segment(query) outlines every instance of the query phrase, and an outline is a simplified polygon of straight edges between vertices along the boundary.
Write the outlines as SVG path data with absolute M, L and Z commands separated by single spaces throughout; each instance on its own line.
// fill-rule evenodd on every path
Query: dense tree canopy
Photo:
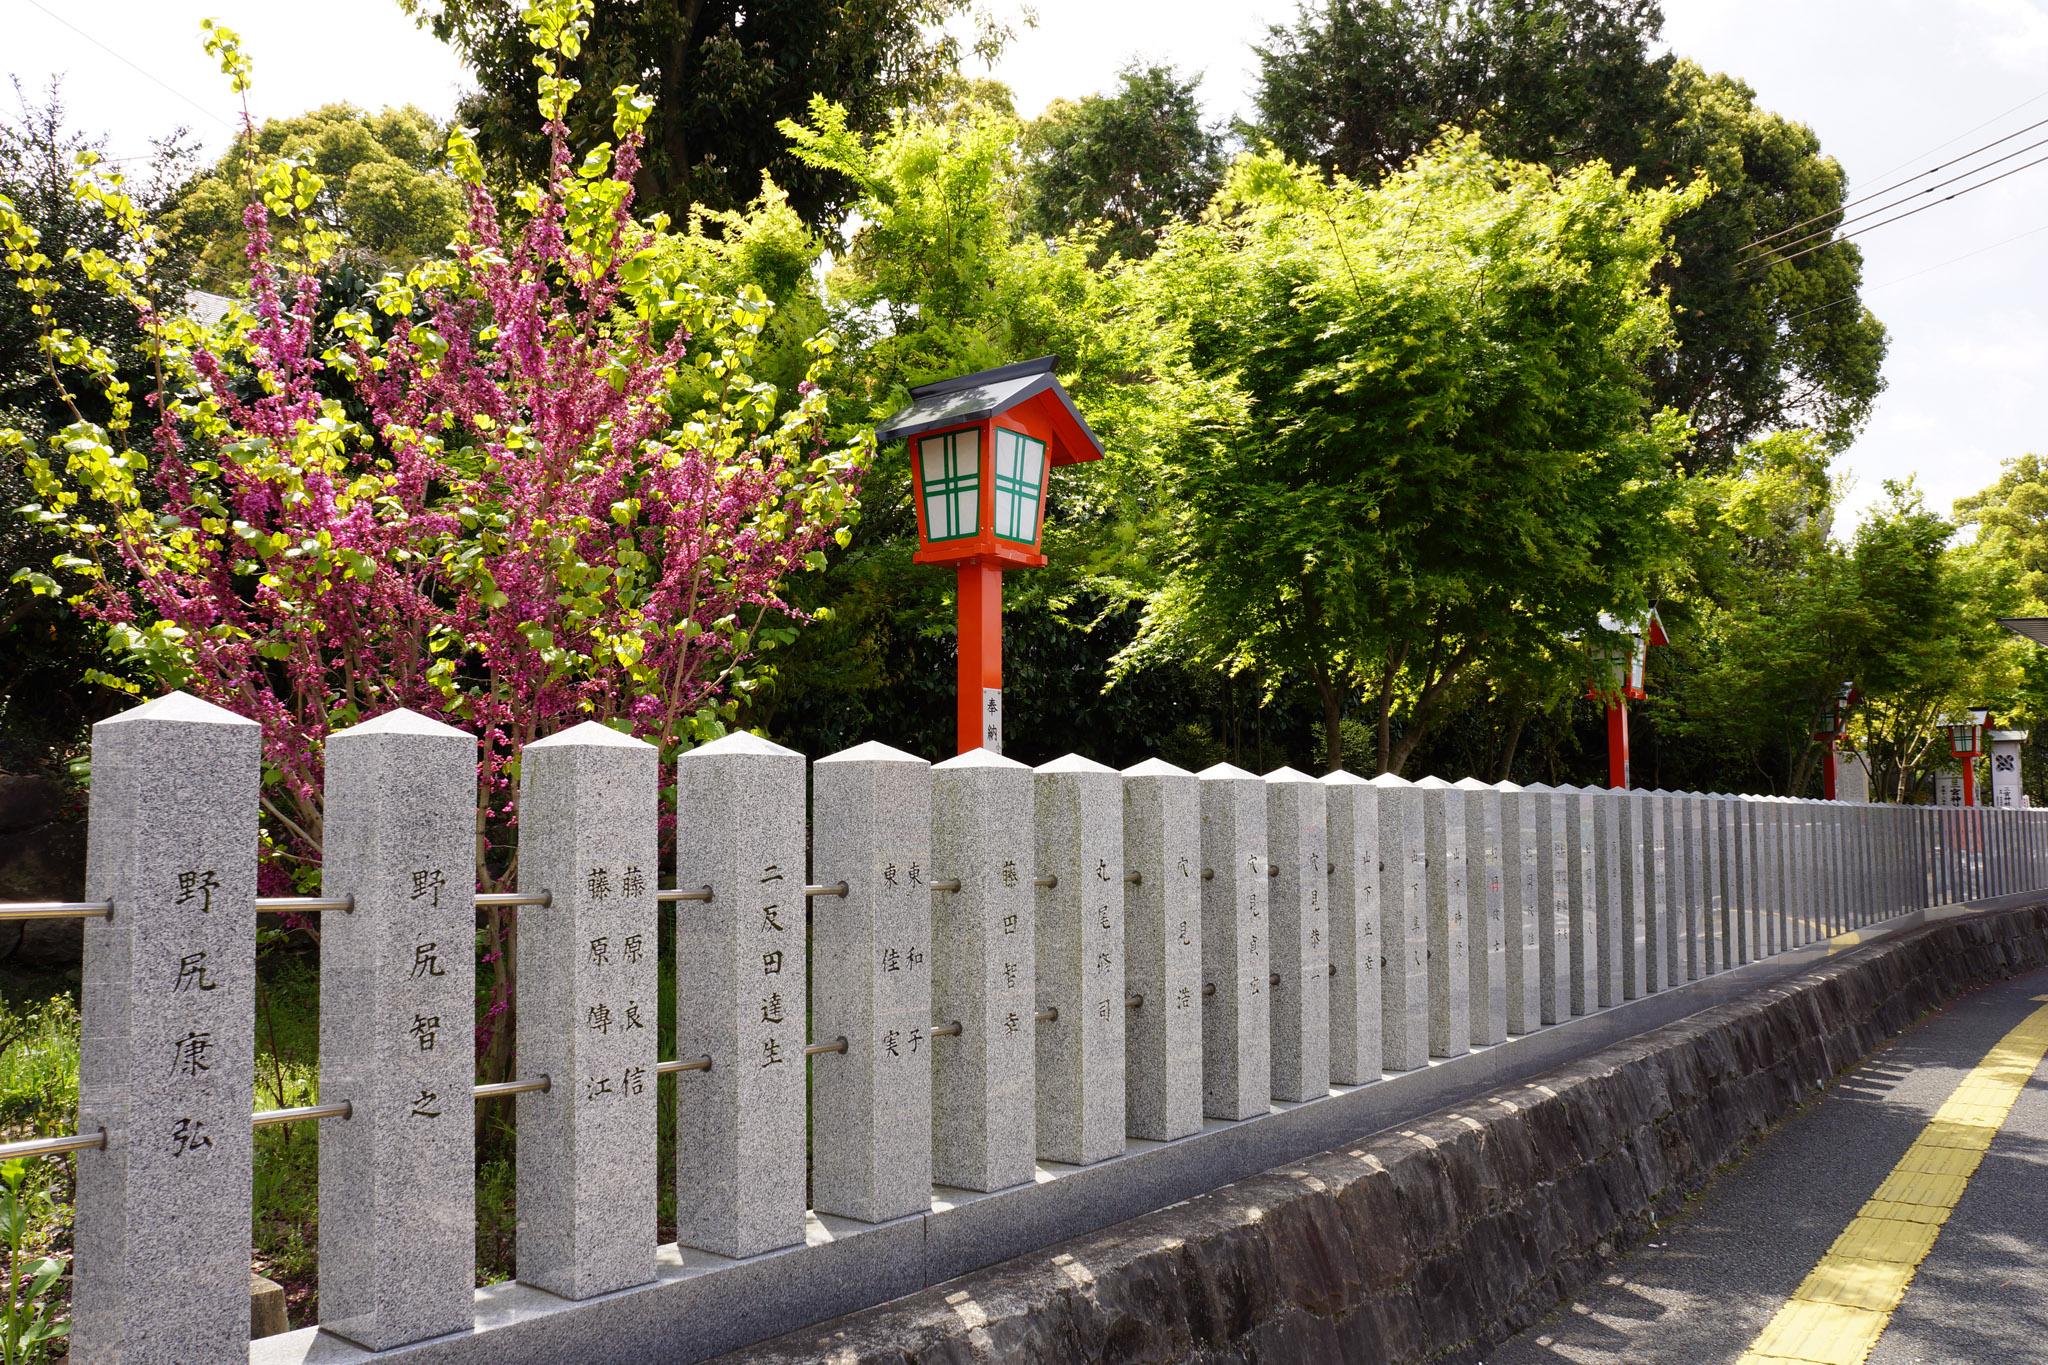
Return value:
M 1150 605 L 1133 658 L 1162 651 L 1233 671 L 1255 665 L 1312 679 L 1323 704 L 1328 759 L 1342 759 L 1339 724 L 1346 702 L 1362 692 L 1377 726 L 1377 768 L 1397 770 L 1480 665 L 1556 650 L 1566 635 L 1592 628 L 1600 611 L 1640 612 L 1660 545 L 1669 461 L 1685 441 L 1681 419 L 1649 409 L 1639 363 L 1669 337 L 1666 303 L 1650 282 L 1667 222 L 1705 190 L 1629 192 L 1598 164 L 1564 176 L 1492 157 L 1472 138 L 1454 138 L 1373 189 L 1321 177 L 1270 155 L 1242 159 L 1202 225 L 1173 235 L 1143 271 L 1156 307 L 1189 335 L 1196 369 L 1243 385 L 1241 422 L 1189 449 L 1163 473 L 1177 507 L 1168 580 Z
M 119 224 L 102 206 L 73 194 L 71 183 L 80 155 L 102 156 L 103 144 L 71 127 L 59 90 L 53 86 L 39 101 L 22 96 L 17 115 L 0 122 L 0 195 L 40 237 L 56 292 L 45 301 L 52 325 L 104 348 L 122 381 L 139 391 L 149 373 L 133 308 L 99 290 L 88 288 L 79 254 L 121 251 L 125 237 Z M 14 511 L 34 498 L 19 460 L 0 457 L 0 765 L 13 770 L 48 763 L 73 742 L 84 725 L 99 717 L 102 699 L 76 684 L 83 672 L 100 661 L 96 633 L 55 600 L 37 595 L 15 575 L 48 565 L 49 539 Z M 60 399 L 37 342 L 44 326 L 32 315 L 32 297 L 6 280 L 0 284 L 0 426 L 42 435 L 72 421 L 72 412 Z M 161 212 L 165 189 L 185 172 L 185 154 L 176 140 L 159 148 L 150 165 L 128 167 L 132 194 L 151 212 Z M 103 422 L 110 414 L 102 393 L 89 390 L 76 398 L 85 415 Z
M 1366 181 L 1391 172 L 1429 143 L 1444 124 L 1476 130 L 1497 154 L 1564 168 L 1597 157 L 1653 186 L 1710 176 L 1717 192 L 1672 223 L 1673 257 L 1660 273 L 1672 290 L 1675 347 L 1652 359 L 1655 401 L 1689 414 L 1696 430 L 1692 465 L 1723 468 L 1746 440 L 1777 430 L 1810 425 L 1840 447 L 1862 421 L 1881 386 L 1883 327 L 1854 299 L 1861 282 L 1861 251 L 1838 243 L 1802 255 L 1746 250 L 1755 241 L 1814 219 L 1821 228 L 1839 220 L 1847 181 L 1808 129 L 1757 107 L 1749 86 L 1658 52 L 1663 16 L 1652 0 L 1328 0 L 1273 31 L 1260 49 L 1259 130 L 1289 154 Z
M 215 165 L 180 189 L 168 204 L 164 222 L 173 238 L 184 238 L 194 259 L 193 282 L 216 292 L 238 293 L 248 277 L 243 209 L 254 185 L 254 168 L 279 157 L 301 164 L 322 178 L 322 190 L 312 212 L 347 238 L 346 264 L 372 278 L 387 268 L 405 269 L 444 248 L 462 221 L 463 207 L 459 184 L 443 170 L 446 127 L 413 106 L 367 113 L 344 103 L 262 123 L 250 139 L 239 139 Z
M 1960 522 L 1978 528 L 1985 550 L 2008 558 L 2019 573 L 2019 585 L 2032 610 L 2042 610 L 2048 602 L 2048 459 L 2030 452 L 2007 461 L 1997 481 L 1978 493 L 1958 500 L 1955 510 Z
M 1686 549 L 1661 584 L 1673 648 L 1654 652 L 1644 775 L 1654 784 L 1689 787 L 1736 782 L 1746 769 L 1751 784 L 1802 795 L 1817 795 L 1820 747 L 1813 739 L 1814 717 L 1845 682 L 1862 695 L 1845 740 L 1870 761 L 1876 797 L 1902 800 L 1941 758 L 1934 723 L 1942 713 L 1978 705 L 2004 706 L 2015 698 L 2020 654 L 1994 621 L 2016 603 L 2013 568 L 2006 556 L 1955 540 L 1956 525 L 1930 511 L 1910 484 L 1886 484 L 1885 497 L 1845 538 L 1833 535 L 1840 485 L 1829 473 L 1827 449 L 1810 435 L 1783 434 L 1747 446 L 1729 472 L 1688 481 L 1679 519 Z
M 847 195 L 844 182 L 793 157 L 776 123 L 804 113 L 814 95 L 839 103 L 855 130 L 885 127 L 891 112 L 942 90 L 960 62 L 959 44 L 944 25 L 967 16 L 978 20 L 981 50 L 991 53 L 1002 43 L 1003 31 L 975 11 L 974 0 L 597 0 L 589 35 L 565 59 L 565 72 L 594 91 L 636 85 L 655 100 L 637 187 L 644 210 L 664 210 L 680 222 L 694 206 L 737 210 L 756 197 L 764 171 L 773 176 L 805 221 L 818 222 Z M 479 86 L 461 105 L 459 118 L 478 129 L 479 143 L 491 163 L 533 174 L 547 152 L 531 121 L 538 75 L 530 60 L 520 0 L 400 0 L 431 31 L 454 47 L 475 71 Z M 612 136 L 602 111 L 584 110 L 571 130 L 578 145 L 593 145 Z
M 1020 682 L 1036 674 L 1042 686 L 1022 688 L 1008 717 L 1021 739 L 1012 752 L 1049 758 L 1081 742 L 1072 723 L 1082 697 L 1090 709 L 1085 741 L 1091 752 L 1133 761 L 1187 725 L 1185 679 L 1143 680 L 1106 698 L 1099 693 L 1111 657 L 1133 630 L 1145 543 L 1164 523 L 1155 470 L 1177 458 L 1191 431 L 1214 419 L 1219 399 L 1157 331 L 1120 272 L 1090 269 L 1095 230 L 1051 240 L 1020 225 L 1020 128 L 1013 115 L 962 90 L 944 111 L 904 120 L 881 135 L 862 135 L 837 108 L 820 101 L 807 122 L 784 125 L 800 156 L 856 188 L 845 226 L 850 236 L 827 281 L 833 319 L 859 360 L 859 386 L 842 411 L 849 425 L 865 429 L 903 404 L 909 385 L 1048 353 L 1061 357 L 1060 376 L 1116 458 L 1096 466 L 1062 469 L 1051 483 L 1047 535 L 1051 565 L 1006 583 L 1007 667 Z M 906 455 L 900 445 L 879 451 L 864 486 L 862 522 L 852 548 L 831 567 L 818 599 L 831 605 L 833 618 L 798 641 L 784 671 L 793 682 L 770 701 L 777 723 L 820 748 L 879 735 L 912 751 L 941 755 L 950 741 L 952 573 L 909 564 L 916 536 Z
M 1054 102 L 1024 130 L 1023 224 L 1045 236 L 1058 236 L 1097 222 L 1105 225 L 1097 251 L 1134 258 L 1150 254 L 1165 226 L 1196 217 L 1219 186 L 1225 163 L 1223 134 L 1204 123 L 1197 92 L 1199 78 L 1182 78 L 1168 67 L 1132 64 L 1121 71 L 1115 92 Z

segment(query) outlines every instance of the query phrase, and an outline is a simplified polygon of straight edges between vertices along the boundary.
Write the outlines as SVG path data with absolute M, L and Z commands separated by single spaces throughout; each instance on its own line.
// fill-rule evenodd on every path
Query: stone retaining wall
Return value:
M 1886 1040 L 1970 988 L 2048 963 L 2048 905 L 1951 920 L 1845 953 L 1809 973 L 1591 1055 L 1542 1078 L 1370 1138 L 879 1307 L 787 1335 L 726 1359 L 755 1361 L 924 1362 L 1386 1361 L 1468 1360 L 1547 1314 L 1780 1120 Z

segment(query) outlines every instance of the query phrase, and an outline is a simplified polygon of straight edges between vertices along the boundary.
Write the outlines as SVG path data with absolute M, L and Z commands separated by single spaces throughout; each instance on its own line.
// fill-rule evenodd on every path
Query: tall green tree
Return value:
M 142 392 L 151 371 L 133 309 L 88 284 L 79 258 L 94 251 L 117 255 L 126 249 L 126 238 L 113 214 L 71 190 L 83 158 L 103 157 L 105 143 L 70 124 L 60 88 L 53 83 L 38 100 L 17 89 L 18 113 L 0 120 L 0 198 L 37 232 L 56 292 L 44 301 L 52 309 L 49 325 L 107 354 L 131 391 Z M 48 570 L 52 552 L 48 539 L 15 511 L 36 500 L 19 459 L 0 459 L 0 767 L 18 770 L 50 764 L 66 756 L 92 721 L 123 704 L 121 694 L 79 685 L 81 674 L 106 661 L 96 633 L 52 597 L 36 595 L 21 575 Z M 31 313 L 32 297 L 9 283 L 0 289 L 0 426 L 42 435 L 61 429 L 78 415 L 60 399 L 37 343 L 43 328 Z M 190 172 L 189 149 L 181 136 L 160 144 L 145 165 L 127 167 L 131 191 L 152 211 L 160 211 L 167 192 Z M 87 391 L 74 399 L 84 418 L 104 422 L 110 414 L 102 393 Z
M 1126 661 L 1162 655 L 1313 681 L 1322 709 L 1327 762 L 1343 762 L 1342 715 L 1354 696 L 1367 699 L 1380 770 L 1396 771 L 1487 667 L 1553 651 L 1565 636 L 1591 628 L 1601 610 L 1640 613 L 1663 540 L 1669 462 L 1686 440 L 1682 420 L 1649 407 L 1641 359 L 1670 340 L 1666 303 L 1651 281 L 1668 222 L 1706 189 L 1634 191 L 1598 163 L 1562 175 L 1492 156 L 1473 137 L 1457 136 L 1371 189 L 1263 154 L 1239 161 L 1210 215 L 1169 239 L 1141 271 L 1166 333 L 1185 331 L 1196 371 L 1240 384 L 1247 400 L 1235 426 L 1202 430 L 1161 473 L 1175 515 L 1167 578 Z
M 1650 55 L 1662 28 L 1661 8 L 1652 0 L 1327 0 L 1302 5 L 1292 25 L 1275 25 L 1254 49 L 1260 63 L 1259 130 L 1296 156 L 1364 180 L 1394 172 L 1434 140 L 1445 123 L 1471 129 L 1484 124 L 1492 145 L 1519 159 L 1567 163 L 1614 156 L 1612 120 L 1643 122 L 1660 116 L 1671 58 Z
M 1959 526 L 1976 534 L 1961 554 L 2003 566 L 2012 574 L 2018 598 L 2002 615 L 2048 616 L 2048 458 L 2029 452 L 2006 461 L 1998 478 L 1989 486 L 1956 502 L 1954 512 Z M 2022 769 L 2024 785 L 2033 804 L 2048 806 L 2048 650 L 2013 637 L 2006 642 L 2018 680 L 2005 702 L 2009 710 L 1999 719 L 2032 732 Z
M 1291 155 L 1368 182 L 1403 165 L 1447 125 L 1478 131 L 1497 154 L 1563 168 L 1594 158 L 1633 172 L 1645 185 L 1684 184 L 1705 173 L 1718 191 L 1672 223 L 1673 256 L 1658 271 L 1672 292 L 1675 344 L 1650 359 L 1656 402 L 1686 412 L 1696 428 L 1691 467 L 1728 468 L 1745 441 L 1774 430 L 1812 426 L 1839 448 L 1862 422 L 1881 387 L 1884 329 L 1858 300 L 1862 259 L 1857 246 L 1804 236 L 1840 221 L 1847 181 L 1809 129 L 1759 108 L 1749 87 L 1661 51 L 1662 11 L 1649 0 L 1330 0 L 1303 8 L 1293 24 L 1274 27 L 1260 48 L 1259 132 Z M 1751 244 L 1779 232 L 1771 250 L 1749 250 Z
M 849 194 L 845 181 L 794 156 L 776 125 L 781 119 L 803 116 L 814 94 L 838 103 L 856 131 L 879 131 L 897 109 L 941 92 L 958 69 L 962 48 L 951 27 L 964 18 L 976 24 L 975 51 L 992 59 L 1008 34 L 972 0 L 596 0 L 588 36 L 563 58 L 564 73 L 599 91 L 637 84 L 655 101 L 636 189 L 644 209 L 666 211 L 679 222 L 693 206 L 740 210 L 757 195 L 764 171 L 771 175 L 806 222 L 821 223 Z M 480 86 L 460 104 L 459 118 L 475 128 L 487 158 L 532 176 L 547 152 L 530 116 L 539 89 L 522 18 L 524 0 L 400 0 L 407 10 L 470 63 Z M 591 146 L 612 136 L 607 119 L 589 109 L 572 114 L 571 141 Z
M 1131 638 L 1146 583 L 1145 547 L 1170 516 L 1154 470 L 1183 446 L 1189 432 L 1232 411 L 1228 392 L 1192 373 L 1173 335 L 1162 336 L 1124 269 L 1091 269 L 1098 226 L 1052 239 L 1022 227 L 1019 122 L 1002 106 L 963 88 L 946 107 L 910 115 L 878 135 L 858 132 L 845 111 L 820 100 L 806 121 L 783 126 L 800 157 L 854 186 L 841 249 L 826 282 L 833 320 L 859 361 L 848 367 L 862 385 L 840 412 L 849 427 L 871 426 L 906 403 L 910 385 L 1049 353 L 1060 357 L 1059 375 L 1109 451 L 1107 460 L 1059 470 L 1050 484 L 1046 568 L 1007 576 L 1005 609 L 1008 751 L 1033 760 L 1077 748 L 1108 761 L 1134 761 L 1148 751 L 1192 758 L 1207 738 L 1187 735 L 1190 693 L 1213 680 L 1151 674 L 1102 695 L 1111 657 Z M 901 444 L 878 451 L 862 486 L 863 515 L 847 553 L 829 568 L 816 598 L 832 617 L 799 640 L 784 663 L 785 685 L 761 701 L 755 714 L 789 741 L 818 752 L 869 737 L 935 756 L 951 752 L 953 573 L 910 564 L 916 541 L 907 459 Z
M 1683 548 L 1658 578 L 1659 609 L 1673 644 L 1650 654 L 1650 698 L 1639 709 L 1635 767 L 1647 784 L 1671 789 L 1749 787 L 1804 794 L 1797 770 L 1808 758 L 1812 720 L 1824 700 L 1855 673 L 1858 635 L 1847 630 L 1855 595 L 1847 555 L 1831 540 L 1838 490 L 1829 472 L 1829 451 L 1810 433 L 1788 431 L 1752 442 L 1722 472 L 1684 479 L 1673 521 Z
M 346 104 L 331 104 L 291 117 L 266 120 L 250 138 L 240 138 L 214 165 L 182 186 L 165 205 L 164 226 L 174 238 L 183 239 L 193 258 L 193 282 L 217 293 L 239 293 L 248 277 L 243 209 L 251 193 L 255 166 L 283 157 L 311 169 L 325 182 L 312 212 L 347 236 L 346 257 L 335 263 L 372 278 L 388 269 L 403 270 L 444 249 L 463 221 L 464 204 L 459 184 L 443 168 L 446 127 L 416 107 L 388 108 L 371 114 Z
M 2008 557 L 2019 574 L 2019 585 L 2033 611 L 2048 611 L 2048 459 L 2030 452 L 2006 461 L 1997 480 L 1984 489 L 1956 501 L 1955 512 L 1960 524 L 1976 528 L 1986 551 Z
M 1874 794 L 1902 801 L 1944 750 L 1936 724 L 1942 713 L 1990 705 L 2007 721 L 2021 680 L 2018 665 L 2027 646 L 1999 628 L 1996 617 L 2012 612 L 2021 599 L 2014 565 L 1999 556 L 1952 543 L 1957 526 L 1926 507 L 1918 489 L 1909 483 L 1886 482 L 1886 500 L 1859 525 L 1850 550 L 1865 633 L 1855 679 L 1864 697 L 1850 735 L 1870 761 Z
M 1180 77 L 1171 67 L 1133 63 L 1121 70 L 1114 92 L 1052 102 L 1023 132 L 1024 171 L 1022 216 L 1025 227 L 1051 238 L 1097 223 L 1103 224 L 1097 254 L 1135 258 L 1150 254 L 1167 225 L 1194 219 L 1219 187 L 1225 165 L 1223 133 L 1205 123 L 1197 93 L 1200 77 Z
M 2016 598 L 2013 569 L 1998 554 L 1955 543 L 1956 525 L 1930 511 L 1912 484 L 1887 483 L 1884 497 L 1845 538 L 1834 534 L 1840 490 L 1825 445 L 1810 434 L 1781 433 L 1746 446 L 1733 470 L 1687 480 L 1678 518 L 1685 552 L 1659 584 L 1673 648 L 1655 652 L 1642 767 L 1656 785 L 1693 787 L 1742 783 L 1794 795 L 1818 795 L 1822 748 L 1814 738 L 1816 715 L 1844 683 L 1854 683 L 1863 699 L 1851 716 L 1845 742 L 1864 754 L 1872 770 L 1874 796 L 1903 800 L 1941 759 L 1934 723 L 1942 713 L 1976 705 L 2005 706 L 2015 698 L 2017 646 L 1994 623 Z

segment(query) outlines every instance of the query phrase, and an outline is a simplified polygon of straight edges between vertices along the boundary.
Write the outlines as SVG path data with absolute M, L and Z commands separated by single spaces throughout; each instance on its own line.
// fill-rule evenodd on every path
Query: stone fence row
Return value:
M 1124 1152 L 1127 1137 L 1167 1142 L 1492 1044 L 1915 908 L 2048 885 L 2048 826 L 2041 812 L 1850 805 L 1784 799 L 1211 769 L 1196 775 L 1154 760 L 1120 772 L 1072 755 L 1033 769 L 983 751 L 935 764 L 871 743 L 818 761 L 740 733 L 677 760 L 674 886 L 659 885 L 657 750 L 590 723 L 528 745 L 520 763 L 518 890 L 494 898 L 517 906 L 517 1082 L 477 1088 L 473 1066 L 477 743 L 468 733 L 401 711 L 333 735 L 326 758 L 323 900 L 257 901 L 259 743 L 255 724 L 180 693 L 104 721 L 94 731 L 76 1205 L 73 1358 L 104 1361 L 237 1359 L 247 1353 L 256 913 L 286 907 L 321 910 L 320 1105 L 290 1115 L 321 1119 L 318 1245 L 322 1330 L 375 1352 L 474 1328 L 474 1095 L 517 1094 L 517 1278 L 578 1302 L 650 1282 L 656 1273 L 656 1075 L 677 1071 L 678 1243 L 735 1260 L 803 1243 L 810 1214 L 878 1222 L 932 1210 L 935 1186 L 986 1192 L 1033 1183 L 1040 1163 L 1094 1163 Z M 673 905 L 677 1057 L 657 1055 L 658 917 Z

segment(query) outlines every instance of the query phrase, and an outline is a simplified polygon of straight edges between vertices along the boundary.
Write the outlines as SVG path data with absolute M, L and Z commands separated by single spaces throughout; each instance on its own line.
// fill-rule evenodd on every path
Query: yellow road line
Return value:
M 1878 1340 L 2019 1095 L 2048 1052 L 2048 1007 L 2043 1007 L 2006 1034 L 1960 1084 L 1807 1277 L 1741 1357 L 1737 1365 L 1861 1365 Z

